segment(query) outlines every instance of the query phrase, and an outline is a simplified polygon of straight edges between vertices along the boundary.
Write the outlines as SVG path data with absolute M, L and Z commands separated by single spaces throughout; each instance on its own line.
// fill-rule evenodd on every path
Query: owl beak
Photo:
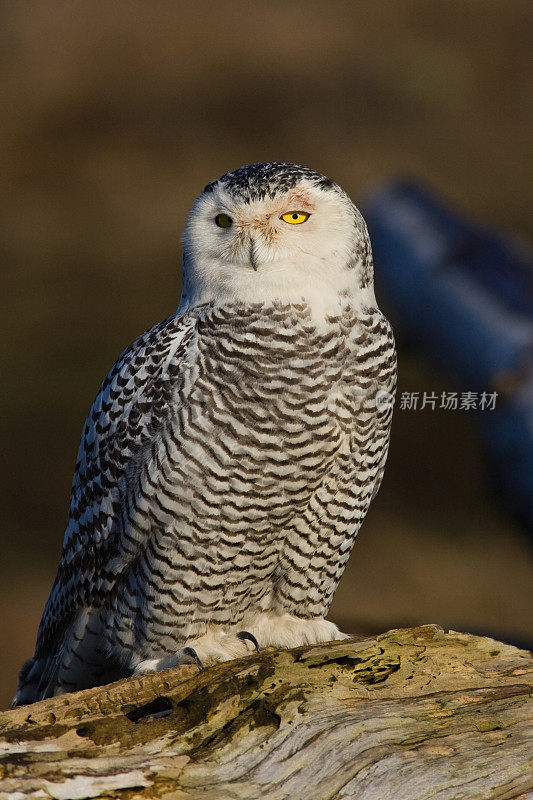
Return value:
M 257 272 L 258 266 L 255 250 L 255 242 L 253 237 L 250 242 L 249 257 L 250 263 L 255 272 L 256 270 Z

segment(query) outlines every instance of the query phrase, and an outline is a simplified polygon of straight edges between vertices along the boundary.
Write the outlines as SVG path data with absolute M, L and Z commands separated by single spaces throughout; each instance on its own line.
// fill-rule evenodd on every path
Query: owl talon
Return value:
M 182 652 L 186 655 L 190 657 L 199 668 L 200 670 L 204 670 L 204 666 L 201 660 L 195 650 L 191 647 L 185 647 Z
M 244 630 L 237 633 L 237 638 L 238 638 L 244 641 L 248 640 L 253 644 L 257 652 L 260 652 L 260 648 L 258 642 L 256 638 L 253 634 L 249 632 Z

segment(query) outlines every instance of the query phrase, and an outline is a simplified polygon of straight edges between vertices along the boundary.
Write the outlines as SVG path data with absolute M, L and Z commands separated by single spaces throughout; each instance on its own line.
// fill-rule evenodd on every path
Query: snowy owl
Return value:
M 123 352 L 104 381 L 85 423 L 73 481 L 68 522 L 58 571 L 40 623 L 35 654 L 21 669 L 15 704 L 30 703 L 47 697 L 185 663 L 204 665 L 238 657 L 268 646 L 284 648 L 346 638 L 325 616 L 363 519 L 381 481 L 387 454 L 396 372 L 395 346 L 390 326 L 376 305 L 370 244 L 365 222 L 347 195 L 337 184 L 309 168 L 287 163 L 263 163 L 239 168 L 208 184 L 193 205 L 184 234 L 183 293 L 177 312 L 145 333 Z

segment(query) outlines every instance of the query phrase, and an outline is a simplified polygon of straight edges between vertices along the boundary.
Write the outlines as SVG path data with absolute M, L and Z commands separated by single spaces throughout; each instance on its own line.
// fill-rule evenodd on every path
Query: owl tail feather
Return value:
M 20 670 L 16 694 L 10 708 L 33 703 L 51 696 L 54 692 L 49 690 L 54 679 L 49 677 L 51 672 L 55 674 L 54 663 L 55 659 L 42 659 L 33 657 L 26 662 Z
M 20 672 L 17 693 L 13 701 L 13 707 L 32 703 L 65 693 L 93 687 L 131 675 L 133 671 L 107 653 L 103 644 L 101 622 L 97 608 L 81 608 L 52 651 L 37 655 L 25 663 Z

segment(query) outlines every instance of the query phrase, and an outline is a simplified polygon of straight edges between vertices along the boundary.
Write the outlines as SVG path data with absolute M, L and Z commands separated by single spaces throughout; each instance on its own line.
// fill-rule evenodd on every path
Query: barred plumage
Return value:
M 179 312 L 141 336 L 119 358 L 100 389 L 84 428 L 72 489 L 69 519 L 58 573 L 41 621 L 35 656 L 22 669 L 15 703 L 27 702 L 150 669 L 159 669 L 194 658 L 206 663 L 246 653 L 253 644 L 287 646 L 344 636 L 324 618 L 364 517 L 382 479 L 393 407 L 375 404 L 378 390 L 394 393 L 396 367 L 392 333 L 373 297 L 370 247 L 363 219 L 339 187 L 317 173 L 294 165 L 272 164 L 242 168 L 207 186 L 192 210 L 184 245 L 184 290 Z M 284 229 L 280 213 L 302 209 L 312 221 L 306 232 Z M 217 230 L 212 221 L 220 211 L 230 216 L 231 232 Z

